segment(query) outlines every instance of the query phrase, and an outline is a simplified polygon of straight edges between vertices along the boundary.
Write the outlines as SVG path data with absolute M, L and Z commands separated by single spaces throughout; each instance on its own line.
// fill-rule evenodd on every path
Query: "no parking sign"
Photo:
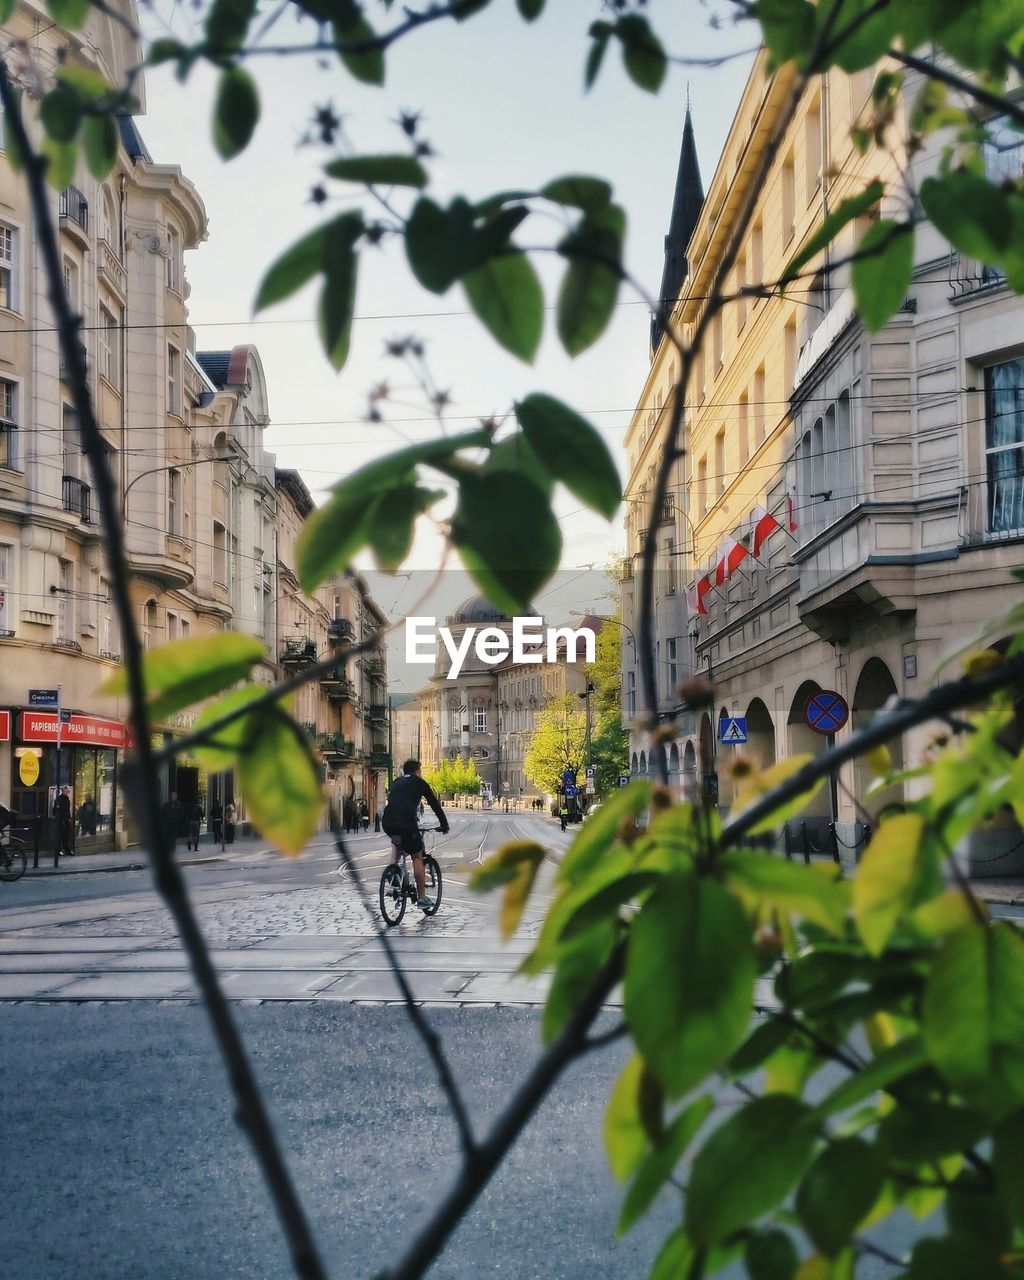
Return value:
M 808 698 L 804 705 L 803 713 L 805 722 L 809 728 L 823 735 L 832 735 L 844 726 L 849 718 L 849 707 L 845 699 L 838 692 L 831 690 L 819 690 Z

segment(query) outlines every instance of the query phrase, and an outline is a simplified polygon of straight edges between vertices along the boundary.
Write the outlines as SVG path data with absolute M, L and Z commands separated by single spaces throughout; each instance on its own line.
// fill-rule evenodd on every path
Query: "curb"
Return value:
M 28 868 L 20 879 L 69 876 L 74 875 L 111 873 L 144 870 L 148 869 L 148 863 L 136 861 L 112 866 L 71 866 Z M 194 866 L 225 862 L 226 858 L 218 856 L 204 858 L 181 860 L 177 862 L 178 867 Z M 86 858 L 90 855 L 79 855 Z

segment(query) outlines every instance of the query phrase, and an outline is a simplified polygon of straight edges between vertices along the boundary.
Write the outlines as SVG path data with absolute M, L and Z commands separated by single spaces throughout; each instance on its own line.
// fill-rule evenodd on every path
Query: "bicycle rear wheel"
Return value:
M 386 867 L 382 874 L 379 889 L 379 904 L 382 917 L 387 925 L 391 927 L 399 924 L 404 916 L 407 904 L 402 869 L 396 862 Z
M 27 859 L 24 849 L 17 845 L 0 846 L 0 881 L 13 882 L 20 878 L 25 872 L 27 865 Z
M 423 912 L 426 916 L 436 914 L 441 904 L 443 889 L 443 880 L 440 866 L 438 862 L 433 856 L 428 854 L 424 858 L 425 892 L 426 896 L 432 903 L 431 907 Z

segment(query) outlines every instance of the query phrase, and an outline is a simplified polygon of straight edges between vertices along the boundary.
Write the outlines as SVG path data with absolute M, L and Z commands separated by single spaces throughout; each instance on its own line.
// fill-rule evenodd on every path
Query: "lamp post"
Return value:
M 145 469 L 137 474 L 126 486 L 122 495 L 122 517 L 127 523 L 127 514 L 128 496 L 134 485 L 147 476 L 164 472 L 180 471 L 203 464 L 236 461 L 236 455 L 220 455 L 214 457 L 202 458 Z

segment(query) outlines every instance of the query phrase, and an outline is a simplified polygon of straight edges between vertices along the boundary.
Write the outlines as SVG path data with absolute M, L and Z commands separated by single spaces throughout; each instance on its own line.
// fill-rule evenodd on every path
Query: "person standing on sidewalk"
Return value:
M 198 796 L 188 803 L 186 814 L 187 818 L 187 831 L 188 849 L 198 851 L 201 827 L 204 817 L 204 811 Z
M 224 812 L 220 801 L 216 799 L 211 803 L 210 816 L 210 826 L 215 844 L 219 843 L 223 852 L 225 848 L 224 835 Z
M 64 786 L 57 795 L 54 801 L 52 813 L 56 821 L 56 853 L 74 857 L 74 851 L 72 847 L 72 813 L 69 788 Z
M 170 851 L 173 852 L 176 848 L 176 844 L 183 816 L 183 805 L 178 801 L 176 792 L 172 791 L 168 799 L 161 808 L 161 820 L 166 842 Z
M 234 843 L 235 838 L 236 810 L 233 803 L 228 803 L 225 809 L 224 816 L 224 832 L 226 843 Z

